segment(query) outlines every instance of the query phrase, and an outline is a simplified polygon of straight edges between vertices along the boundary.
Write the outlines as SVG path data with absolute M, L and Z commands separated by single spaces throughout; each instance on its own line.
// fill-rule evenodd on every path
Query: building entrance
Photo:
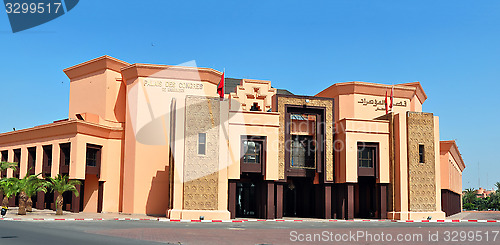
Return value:
M 317 211 L 319 211 L 317 205 L 317 195 L 316 190 L 318 187 L 317 185 L 313 185 L 313 178 L 289 178 L 288 184 L 284 186 L 283 195 L 284 200 L 283 205 L 283 215 L 289 217 L 301 217 L 305 218 L 310 217 L 317 217 Z
M 376 182 L 375 177 L 360 176 L 358 179 L 358 183 L 355 187 L 355 212 L 354 216 L 357 218 L 374 218 L 378 215 L 377 210 L 377 201 Z
M 235 208 L 235 217 L 244 218 L 264 218 L 265 215 L 264 212 L 266 196 L 266 191 L 265 184 L 260 174 L 244 173 L 246 174 L 242 174 L 242 178 L 236 183 Z

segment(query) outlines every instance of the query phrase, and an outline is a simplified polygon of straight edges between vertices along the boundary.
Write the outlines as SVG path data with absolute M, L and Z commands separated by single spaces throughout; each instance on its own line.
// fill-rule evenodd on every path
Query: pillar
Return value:
M 41 191 L 37 192 L 36 209 L 41 210 L 43 210 L 45 207 L 45 192 Z
M 324 214 L 323 218 L 328 219 L 330 219 L 332 216 L 332 204 L 331 206 L 332 194 L 331 196 L 332 190 L 331 185 L 327 184 L 325 184 L 324 189 L 324 200 L 323 198 L 324 204 Z
M 79 213 L 80 209 L 80 199 L 84 193 L 81 192 L 81 185 L 77 185 L 75 186 L 79 194 L 79 195 L 77 198 L 74 193 L 72 194 L 71 211 L 71 212 L 75 213 Z
M 283 185 L 281 184 L 276 184 L 276 218 L 278 218 L 279 219 L 283 217 Z
M 265 182 L 267 195 L 266 202 L 266 212 L 265 210 L 266 215 L 265 219 L 273 219 L 275 218 L 275 214 L 274 191 L 274 182 L 275 181 Z
M 380 201 L 380 212 L 379 210 L 380 215 L 380 219 L 386 219 L 387 217 L 387 185 L 380 185 L 379 189 Z
M 354 218 L 354 184 L 350 183 L 348 183 L 346 187 L 346 208 L 347 206 L 346 214 L 346 218 L 349 219 L 349 220 Z

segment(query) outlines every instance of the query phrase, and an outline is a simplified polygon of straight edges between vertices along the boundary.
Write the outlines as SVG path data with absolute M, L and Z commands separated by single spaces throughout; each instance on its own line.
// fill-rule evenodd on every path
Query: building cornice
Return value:
M 449 152 L 453 158 L 454 158 L 457 163 L 457 164 L 461 171 L 463 171 L 465 168 L 466 167 L 463 159 L 456 143 L 454 140 L 451 140 L 447 141 L 440 141 L 440 148 L 441 154 L 445 154 L 445 153 Z
M 129 63 L 120 60 L 106 55 L 87 61 L 83 63 L 72 66 L 63 70 L 70 80 L 96 72 L 107 69 L 115 71 L 120 73 L 121 68 L 130 65 Z
M 366 82 L 354 81 L 350 82 L 336 83 L 325 89 L 317 94 L 315 96 L 326 97 L 336 97 L 340 95 L 361 94 L 379 96 L 385 96 L 387 91 L 389 96 L 391 88 L 394 88 L 394 96 L 398 98 L 411 99 L 416 96 L 422 104 L 427 98 L 427 97 L 422 87 L 419 82 L 403 84 L 389 85 L 372 83 Z
M 12 144 L 12 143 L 29 141 L 46 138 L 51 138 L 70 135 L 71 136 L 78 134 L 82 134 L 110 139 L 123 139 L 123 127 L 111 127 L 75 119 L 70 119 L 68 120 L 63 120 L 48 124 L 37 126 L 30 128 L 7 132 L 0 134 L 0 141 L 3 145 Z
M 209 68 L 188 67 L 180 66 L 163 65 L 143 64 L 138 63 L 130 65 L 121 68 L 121 72 L 123 78 L 127 84 L 132 83 L 136 79 L 140 77 L 156 78 L 171 79 L 176 79 L 197 81 L 197 80 L 211 83 L 217 85 L 220 81 L 222 74 L 222 72 Z

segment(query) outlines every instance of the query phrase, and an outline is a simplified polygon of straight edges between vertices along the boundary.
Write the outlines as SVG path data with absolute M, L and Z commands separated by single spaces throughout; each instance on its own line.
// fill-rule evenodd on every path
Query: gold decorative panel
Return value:
M 279 143 L 279 179 L 285 179 L 285 141 L 286 143 L 285 134 L 285 129 L 286 105 L 301 105 L 306 106 L 321 107 L 325 108 L 325 169 L 326 181 L 333 181 L 334 179 L 333 164 L 334 166 L 333 157 L 333 140 L 334 142 L 333 133 L 333 99 L 325 99 L 310 97 L 277 96 L 277 110 L 280 114 Z M 308 102 L 305 102 L 307 98 Z
M 219 142 L 220 106 L 219 99 L 200 96 L 186 96 L 185 139 L 184 183 L 184 209 L 191 210 L 216 210 L 218 205 L 218 190 Z M 198 133 L 206 133 L 206 153 L 203 155 L 198 154 Z
M 436 211 L 436 197 L 435 154 L 434 129 L 434 118 L 432 113 L 412 112 L 408 112 L 407 117 L 408 149 L 408 172 L 409 206 L 409 210 L 417 212 Z M 419 149 L 419 145 L 424 145 L 424 159 L 423 163 L 420 162 Z

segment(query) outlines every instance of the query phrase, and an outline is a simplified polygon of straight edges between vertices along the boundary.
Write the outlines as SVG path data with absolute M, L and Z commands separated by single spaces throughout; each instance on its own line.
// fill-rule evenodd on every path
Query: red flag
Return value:
M 391 91 L 390 106 L 391 112 L 393 108 L 393 103 L 394 95 L 393 97 L 394 86 L 392 86 Z
M 385 106 L 386 114 L 388 114 L 388 95 L 386 90 L 385 99 Z
M 221 101 L 224 97 L 224 80 L 225 82 L 224 75 L 224 71 L 222 75 L 222 76 L 217 88 L 217 91 L 221 99 Z

